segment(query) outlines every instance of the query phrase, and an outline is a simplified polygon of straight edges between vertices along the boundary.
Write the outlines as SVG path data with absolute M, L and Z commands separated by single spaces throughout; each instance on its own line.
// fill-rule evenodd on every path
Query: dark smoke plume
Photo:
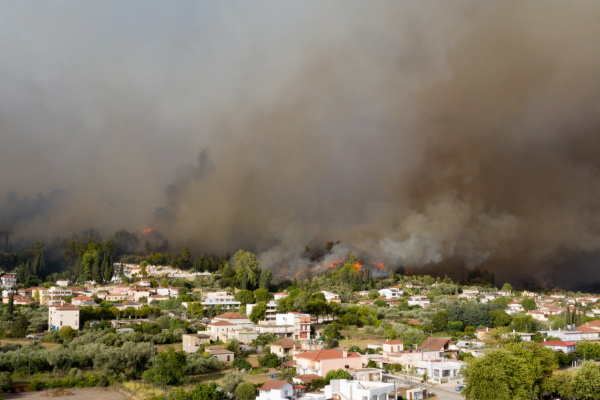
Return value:
M 82 6 L 19 2 L 5 7 L 0 16 L 0 83 L 0 132 L 3 138 L 0 186 L 6 196 L 11 191 L 30 195 L 58 188 L 68 193 L 64 201 L 43 212 L 44 218 L 23 217 L 10 228 L 23 239 L 51 230 L 63 235 L 93 226 L 107 233 L 123 228 L 138 231 L 151 224 L 177 245 L 187 244 L 200 252 L 226 252 L 243 248 L 257 252 L 264 267 L 311 271 L 350 251 L 370 261 L 378 259 L 389 268 L 435 266 L 451 269 L 480 267 L 496 271 L 499 277 L 571 287 L 598 281 L 590 267 L 600 250 L 600 80 L 600 4 L 589 2 L 482 3 L 457 1 L 443 4 L 397 2 L 302 4 L 255 2 L 251 4 L 166 4 L 153 9 L 146 3 L 132 3 L 125 9 L 113 2 Z M 342 241 L 318 266 L 303 257 L 304 246 L 322 249 L 328 240 Z M 581 272 L 555 282 L 568 269 Z

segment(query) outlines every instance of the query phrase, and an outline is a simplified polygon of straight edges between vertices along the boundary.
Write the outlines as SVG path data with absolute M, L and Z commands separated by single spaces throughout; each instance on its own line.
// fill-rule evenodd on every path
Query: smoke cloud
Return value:
M 197 252 L 256 251 L 263 266 L 292 273 L 316 268 L 303 247 L 322 252 L 327 241 L 342 241 L 317 267 L 350 250 L 366 260 L 380 260 L 390 267 L 488 268 L 501 278 L 574 287 L 598 282 L 592 267 L 600 249 L 600 80 L 600 4 L 592 2 L 485 3 L 465 1 L 437 4 L 417 2 L 235 3 L 107 3 L 17 2 L 3 5 L 0 15 L 0 136 L 0 196 L 8 199 L 0 209 L 1 232 L 9 230 L 18 238 L 33 240 L 46 231 L 64 235 L 93 226 L 106 234 L 122 229 L 140 231 L 150 225 L 178 246 L 188 245 Z M 41 192 L 40 202 L 28 201 L 28 212 L 15 215 L 13 193 L 33 197 Z

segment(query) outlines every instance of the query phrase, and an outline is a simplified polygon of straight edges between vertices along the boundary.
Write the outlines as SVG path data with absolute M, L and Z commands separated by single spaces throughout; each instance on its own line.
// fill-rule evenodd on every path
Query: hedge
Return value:
M 89 375 L 82 379 L 70 378 L 58 379 L 50 381 L 44 383 L 34 379 L 30 385 L 30 390 L 37 391 L 45 389 L 64 388 L 75 388 L 92 387 L 97 386 L 101 379 L 93 375 Z

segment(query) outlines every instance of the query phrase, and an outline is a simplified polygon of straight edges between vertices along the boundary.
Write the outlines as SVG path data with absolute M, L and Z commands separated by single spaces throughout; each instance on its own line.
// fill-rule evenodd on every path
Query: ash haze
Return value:
M 240 248 L 257 252 L 262 266 L 277 270 L 283 262 L 294 271 L 313 267 L 303 256 L 304 246 L 322 250 L 327 240 L 342 241 L 323 262 L 352 250 L 363 259 L 384 261 L 388 267 L 482 268 L 495 271 L 499 277 L 565 287 L 600 283 L 596 272 L 600 253 L 600 3 L 591 1 L 557 2 L 334 2 L 63 2 L 19 1 L 0 4 L 0 198 L 0 229 L 23 241 L 53 234 L 66 235 L 94 226 L 106 235 L 122 228 L 139 232 L 150 225 L 179 247 L 186 244 L 196 252 L 232 252 Z M 15 195 L 30 198 L 25 210 L 16 206 Z

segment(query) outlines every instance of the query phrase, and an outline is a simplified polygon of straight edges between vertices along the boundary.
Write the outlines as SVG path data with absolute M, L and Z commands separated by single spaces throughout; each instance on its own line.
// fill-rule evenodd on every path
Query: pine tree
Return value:
M 38 275 L 42 280 L 46 274 L 46 264 L 44 252 L 41 252 L 40 254 L 38 266 Z
M 14 303 L 13 292 L 9 293 L 8 299 L 7 314 L 12 316 L 14 308 Z
M 207 263 L 206 270 L 206 271 L 211 272 L 215 272 L 215 262 L 213 258 L 211 258 L 213 257 L 209 258 Z
M 38 276 L 39 255 L 39 254 L 35 256 L 32 263 L 31 264 L 31 271 L 32 275 Z
M 107 257 L 107 260 L 104 271 L 104 278 L 105 282 L 110 282 L 112 279 L 112 275 L 113 277 L 114 270 L 111 257 L 109 257 L 111 256 Z
M 119 276 L 125 275 L 124 274 L 124 264 L 125 263 L 121 262 L 119 272 Z
M 566 305 L 565 314 L 565 324 L 567 325 L 571 323 L 571 321 L 570 308 L 568 304 Z
M 108 268 L 108 255 L 109 254 L 105 253 L 104 254 L 100 270 L 100 275 L 103 279 L 105 276 L 106 272 Z M 110 281 L 110 278 L 109 279 Z
M 191 254 L 187 246 L 183 246 L 185 247 L 182 250 L 181 259 L 180 257 L 179 267 L 184 270 L 188 270 L 192 267 Z
M 200 265 L 199 263 L 200 268 L 199 271 L 206 272 L 207 270 L 207 261 L 205 256 L 203 255 L 205 254 L 201 254 L 199 258 Z
M 91 278 L 97 283 L 95 284 L 101 284 L 102 278 L 100 267 L 100 256 L 99 252 L 96 252 L 96 257 L 95 255 L 94 263 L 92 269 L 92 274 Z

